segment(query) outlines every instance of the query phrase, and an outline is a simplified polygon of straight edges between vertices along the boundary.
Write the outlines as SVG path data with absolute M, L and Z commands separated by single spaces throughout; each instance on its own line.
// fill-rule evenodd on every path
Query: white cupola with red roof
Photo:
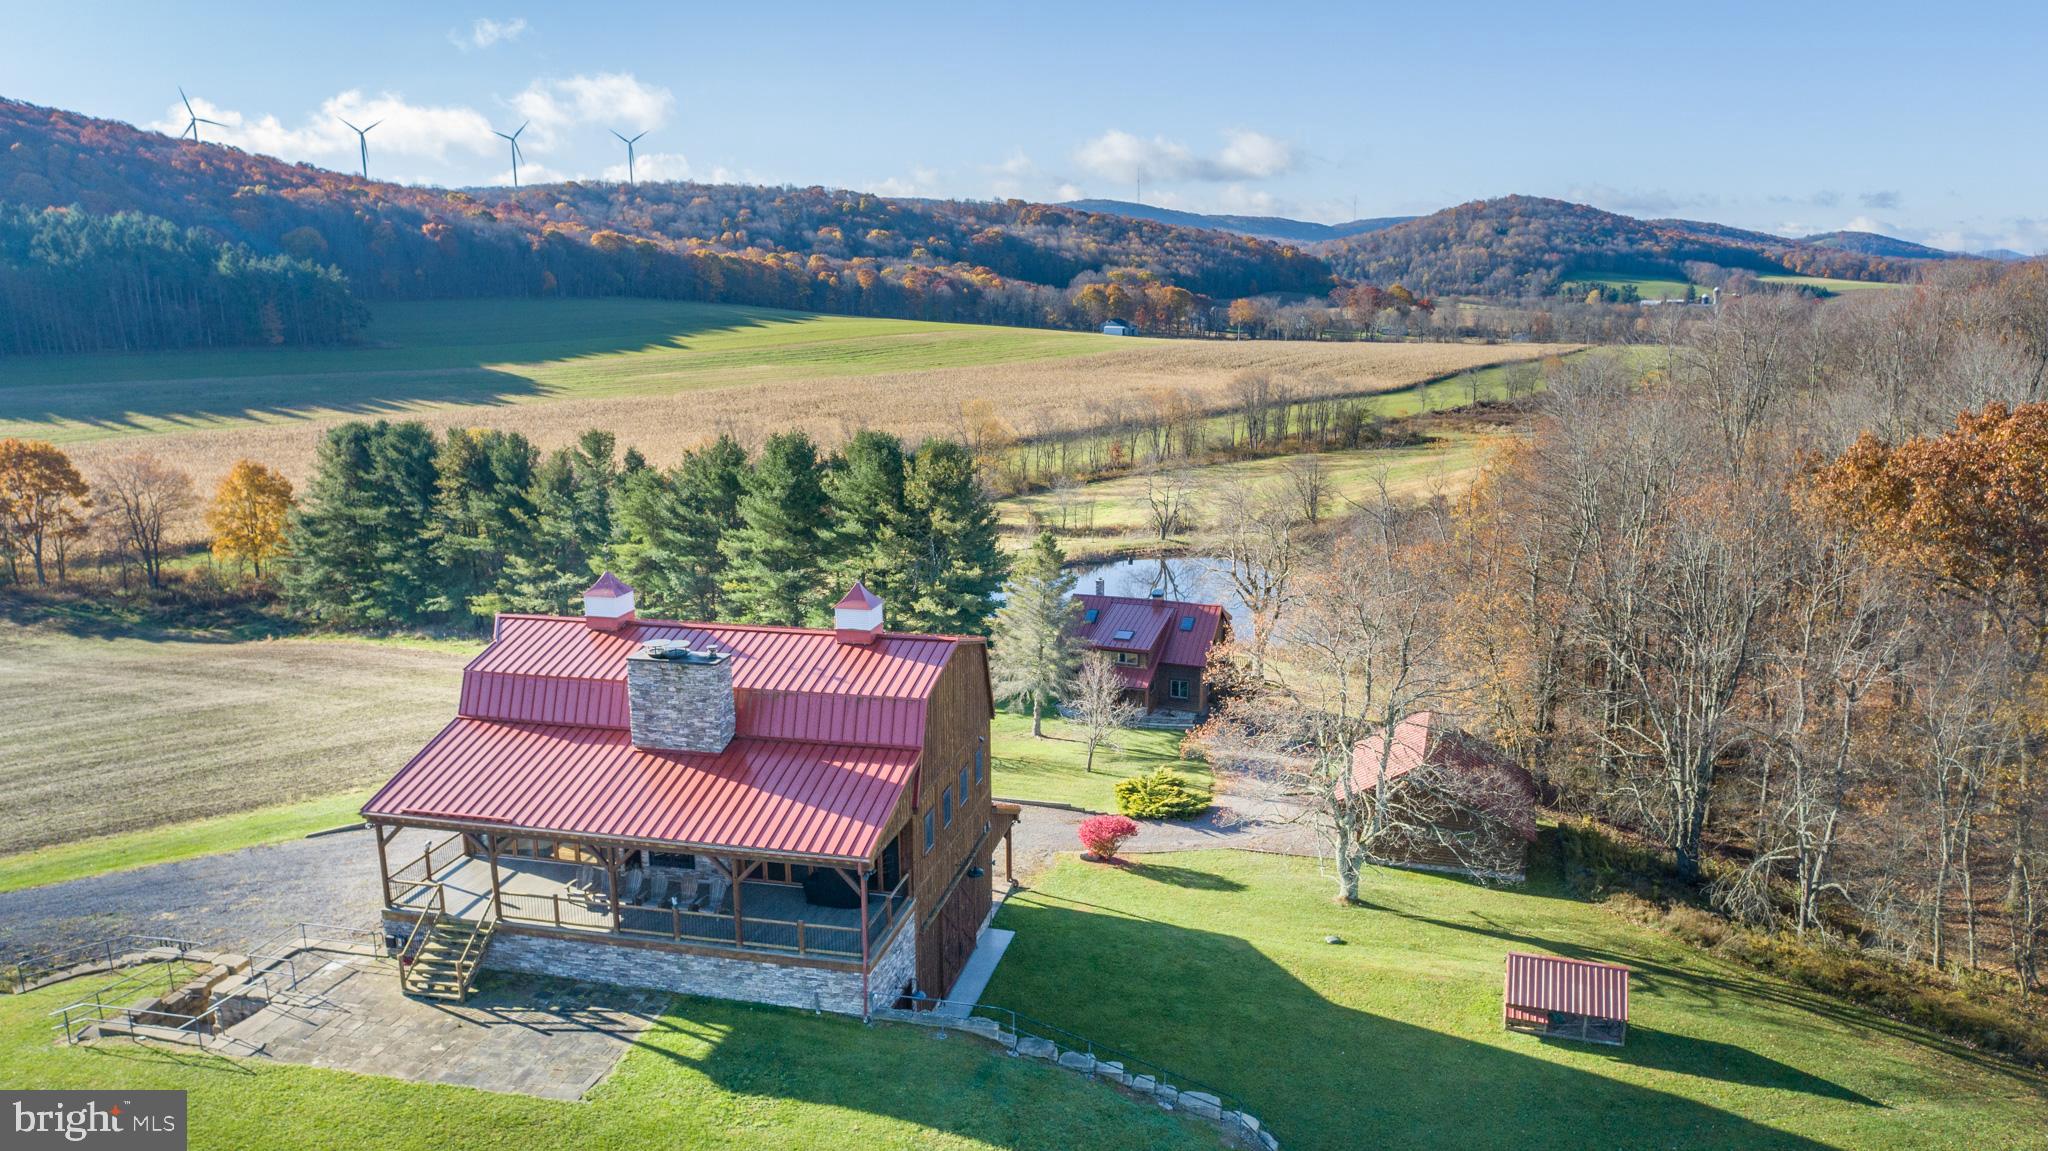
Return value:
M 633 588 L 607 571 L 583 593 L 585 623 L 594 630 L 616 632 L 635 620 L 635 593 Z
M 884 621 L 884 604 L 882 599 L 866 589 L 858 580 L 834 607 L 834 628 L 838 641 L 843 644 L 864 645 L 873 643 L 881 634 Z

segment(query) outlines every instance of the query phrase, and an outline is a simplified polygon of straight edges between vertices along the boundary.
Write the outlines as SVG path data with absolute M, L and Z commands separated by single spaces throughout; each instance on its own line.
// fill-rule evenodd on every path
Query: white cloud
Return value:
M 448 38 L 458 49 L 465 51 L 489 49 L 499 43 L 515 41 L 527 30 L 527 23 L 522 16 L 503 21 L 487 18 L 477 18 L 467 33 L 451 31 Z
M 371 97 L 353 88 L 325 99 L 319 110 L 297 126 L 288 126 L 273 114 L 249 116 L 196 96 L 191 99 L 193 112 L 219 125 L 201 125 L 201 138 L 291 160 L 347 160 L 338 166 L 352 169 L 357 152 L 357 135 L 342 123 L 344 119 L 364 128 L 377 124 L 369 135 L 373 173 L 377 173 L 377 158 L 388 156 L 445 161 L 452 150 L 482 156 L 501 143 L 491 136 L 489 121 L 478 111 L 464 106 L 411 105 L 400 93 L 384 92 Z M 182 102 L 169 105 L 163 118 L 144 126 L 174 135 L 185 131 L 189 116 Z
M 1184 181 L 1222 182 L 1267 179 L 1287 174 L 1296 167 L 1300 159 L 1291 143 L 1254 131 L 1234 131 L 1228 134 L 1224 148 L 1212 155 L 1199 154 L 1180 143 L 1160 136 L 1147 140 L 1119 130 L 1110 130 L 1080 146 L 1074 161 L 1096 176 L 1121 182 L 1135 182 L 1138 178 L 1161 182 Z
M 655 153 L 637 154 L 632 167 L 633 177 L 640 181 L 684 181 L 692 178 L 692 170 L 684 153 Z M 628 177 L 628 164 L 622 160 L 615 164 L 602 169 L 601 178 L 612 181 L 625 181 Z
M 630 73 L 600 73 L 593 75 L 580 74 L 563 79 L 535 80 L 510 101 L 520 118 L 533 124 L 533 146 L 544 148 L 552 145 L 556 132 L 576 126 L 599 124 L 631 134 L 660 128 L 675 100 L 667 87 L 643 83 Z

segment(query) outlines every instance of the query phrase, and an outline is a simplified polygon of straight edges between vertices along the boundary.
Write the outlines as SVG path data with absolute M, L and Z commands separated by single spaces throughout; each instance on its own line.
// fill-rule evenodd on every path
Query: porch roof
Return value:
M 920 753 L 910 749 L 739 737 L 718 755 L 637 748 L 626 730 L 464 718 L 455 719 L 364 805 L 368 819 L 517 830 L 540 836 L 586 837 L 670 845 L 685 849 L 864 861 L 873 857 L 915 771 Z

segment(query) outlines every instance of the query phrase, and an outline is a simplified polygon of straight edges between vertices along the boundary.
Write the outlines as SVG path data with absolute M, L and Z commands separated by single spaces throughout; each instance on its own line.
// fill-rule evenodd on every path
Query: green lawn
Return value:
M 189 1092 L 190 1146 L 197 1149 L 331 1148 L 640 1151 L 674 1148 L 780 1151 L 791 1148 L 990 1149 L 1109 1147 L 1139 1151 L 1208 1151 L 1217 1145 L 1213 1131 L 1124 1097 L 1062 1069 L 1014 1057 L 964 1035 L 941 1039 L 919 1027 L 864 1027 L 854 1020 L 684 997 L 638 1039 L 613 1074 L 580 1102 L 563 1102 L 112 1041 L 87 1046 L 55 1047 L 47 1014 L 97 984 L 77 980 L 20 996 L 0 996 L 0 1082 L 17 1089 L 181 1089 Z
M 1104 352 L 1103 340 L 1086 333 L 798 313 L 769 309 L 635 299 L 604 300 L 487 300 L 378 303 L 360 347 L 262 348 L 20 358 L 0 378 L 0 437 L 25 435 L 64 443 L 129 433 L 231 428 L 335 414 L 417 414 L 439 406 L 658 394 L 728 384 L 1013 363 Z
M 1688 285 L 1685 280 L 1655 277 L 1589 275 L 1567 282 L 1565 288 L 1576 288 L 1581 296 L 1595 284 L 1603 284 L 1617 289 L 1630 285 L 1636 286 L 1638 298 L 1648 300 L 1683 299 Z
M 1900 288 L 1904 286 L 1896 283 L 1864 281 L 1788 274 L 1784 275 L 1763 275 L 1758 277 L 1759 282 L 1812 288 L 1829 293 Z
M 1113 787 L 1117 780 L 1169 765 L 1206 789 L 1210 786 L 1210 770 L 1205 762 L 1179 760 L 1180 732 L 1136 728 L 1115 733 L 1118 748 L 1098 747 L 1093 772 L 1085 770 L 1086 749 L 1083 734 L 1075 725 L 1054 717 L 1044 721 L 1045 740 L 1030 735 L 1030 717 L 1005 710 L 997 713 L 992 725 L 993 792 L 997 797 L 1063 804 L 1092 811 L 1116 812 Z
M 984 999 L 1119 1047 L 1239 1095 L 1293 1151 L 1358 1148 L 2011 1148 L 2044 1146 L 2048 1082 L 1922 1032 L 1728 963 L 1534 880 L 1526 889 L 1493 889 L 1444 877 L 1383 871 L 1368 877 L 1364 907 L 1336 906 L 1329 876 L 1313 861 L 1222 851 L 1155 856 L 1121 869 L 1063 859 L 1002 908 L 996 923 L 1017 933 Z M 1626 1048 L 1591 1047 L 1507 1033 L 1501 1027 L 1502 962 L 1509 949 L 1618 961 L 1632 966 L 1632 1024 Z

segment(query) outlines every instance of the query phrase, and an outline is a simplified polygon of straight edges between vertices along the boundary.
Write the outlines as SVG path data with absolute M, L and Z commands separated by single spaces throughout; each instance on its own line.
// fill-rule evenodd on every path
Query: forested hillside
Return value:
M 147 213 L 269 256 L 282 255 L 337 267 L 362 298 L 637 295 L 916 318 L 1063 326 L 1089 323 L 1113 302 L 1086 285 L 1114 280 L 1158 328 L 1196 323 L 1200 303 L 1271 292 L 1322 293 L 1333 283 L 1325 261 L 1286 245 L 1018 201 L 985 203 L 902 200 L 822 188 L 582 183 L 453 191 L 374 182 L 211 144 L 202 145 L 58 110 L 0 100 L 0 198 L 26 208 L 75 207 L 88 214 Z
M 1543 295 L 1565 280 L 1603 274 L 1684 276 L 1688 261 L 1764 273 L 1785 273 L 1897 282 L 1912 278 L 1921 262 L 1820 246 L 1737 228 L 1679 220 L 1646 221 L 1560 200 L 1521 196 L 1471 202 L 1388 228 L 1319 246 L 1337 273 L 1349 279 L 1377 284 L 1399 283 L 1422 295 L 1469 293 L 1502 296 Z

